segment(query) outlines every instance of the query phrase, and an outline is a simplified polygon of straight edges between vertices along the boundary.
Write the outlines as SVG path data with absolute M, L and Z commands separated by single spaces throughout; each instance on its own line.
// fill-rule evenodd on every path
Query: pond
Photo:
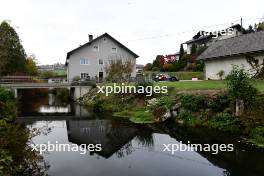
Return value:
M 96 114 L 85 108 L 73 103 L 58 103 L 50 93 L 42 96 L 21 97 L 21 102 L 19 122 L 27 128 L 31 129 L 37 128 L 41 133 L 32 139 L 35 144 L 45 144 L 49 143 L 86 145 L 91 144 L 101 144 L 101 151 L 88 151 L 84 154 L 74 151 L 50 151 L 43 153 L 44 159 L 49 165 L 48 175 L 78 176 L 91 175 L 95 176 L 108 175 L 112 176 L 120 175 L 124 176 L 145 175 L 155 176 L 166 175 L 189 176 L 218 176 L 264 175 L 263 162 L 264 164 L 264 151 L 249 145 L 243 145 L 236 136 L 213 130 L 198 128 L 188 128 L 178 126 L 171 122 L 155 125 L 137 125 L 123 119 L 111 117 L 109 114 Z M 216 155 L 209 152 L 178 151 L 173 154 L 168 151 L 164 151 L 164 144 L 178 144 L 182 142 L 186 144 L 191 143 L 212 144 L 217 143 L 234 144 L 234 152 L 220 152 Z

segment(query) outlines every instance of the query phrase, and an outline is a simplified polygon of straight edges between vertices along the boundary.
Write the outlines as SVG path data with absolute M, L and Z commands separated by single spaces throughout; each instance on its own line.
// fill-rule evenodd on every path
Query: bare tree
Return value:
M 260 61 L 260 60 L 250 55 L 245 55 L 247 61 L 251 67 L 251 69 L 249 71 L 253 74 L 252 76 L 253 78 L 264 79 L 264 59 L 263 59 L 261 64 Z
M 133 71 L 134 64 L 135 64 L 132 59 L 114 59 L 116 60 L 111 60 L 109 64 L 108 63 L 105 69 L 107 76 L 106 78 L 108 81 L 120 83 L 123 82 L 130 82 L 131 75 Z

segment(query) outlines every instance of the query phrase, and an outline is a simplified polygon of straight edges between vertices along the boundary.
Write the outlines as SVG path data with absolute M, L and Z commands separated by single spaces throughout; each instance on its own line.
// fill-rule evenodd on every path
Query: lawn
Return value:
M 170 82 L 162 82 L 154 83 L 160 86 L 165 86 L 172 87 L 177 90 L 218 90 L 225 89 L 226 87 L 226 81 L 221 81 L 210 80 L 206 81 L 188 81 Z M 256 80 L 253 81 L 253 85 L 255 85 L 257 89 L 263 93 L 264 93 L 264 81 Z

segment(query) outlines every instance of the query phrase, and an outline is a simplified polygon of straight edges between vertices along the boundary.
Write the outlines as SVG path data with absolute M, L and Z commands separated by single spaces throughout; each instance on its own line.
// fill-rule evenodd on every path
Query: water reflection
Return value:
M 62 107 L 69 107 L 70 111 L 61 113 L 55 109 L 50 108 L 50 111 L 54 110 L 54 113 L 50 113 L 48 120 L 47 117 L 48 112 L 40 112 L 36 106 L 41 107 L 43 103 L 36 103 L 31 101 L 33 107 L 27 112 L 23 112 L 20 123 L 24 124 L 30 129 L 36 128 L 42 131 L 40 135 L 33 138 L 34 142 L 38 144 L 57 141 L 62 144 L 102 144 L 102 151 L 98 152 L 94 152 L 84 155 L 74 152 L 55 152 L 45 153 L 44 158 L 50 163 L 49 175 L 56 175 L 134 175 L 171 175 L 187 176 L 225 175 L 238 176 L 249 175 L 263 175 L 264 152 L 235 143 L 235 152 L 224 152 L 214 155 L 207 152 L 177 152 L 173 155 L 163 152 L 164 147 L 163 144 L 175 143 L 191 141 L 191 143 L 207 143 L 211 144 L 216 143 L 232 143 L 236 140 L 228 134 L 220 133 L 216 131 L 205 129 L 190 128 L 178 127 L 172 124 L 152 125 L 136 125 L 121 119 L 117 119 L 105 114 L 94 114 L 85 108 L 74 104 Z M 54 100 L 50 102 L 50 98 L 38 101 L 43 101 L 45 105 L 52 107 L 59 106 L 58 104 L 54 105 Z M 33 117 L 32 114 L 39 115 Z
M 42 105 L 44 106 L 40 106 L 39 111 L 41 113 L 67 113 L 71 112 L 70 107 L 70 106 L 65 107 L 55 106 L 56 107 L 52 106 L 48 106 Z
M 78 144 L 102 144 L 102 151 L 96 153 L 105 158 L 108 158 L 121 149 L 123 149 L 129 155 L 129 146 L 123 147 L 130 142 L 137 134 L 137 130 L 124 124 L 120 123 L 114 123 L 113 121 L 107 120 L 95 119 L 97 120 L 67 120 L 67 129 L 69 141 Z M 121 157 L 124 152 L 119 152 L 119 154 Z

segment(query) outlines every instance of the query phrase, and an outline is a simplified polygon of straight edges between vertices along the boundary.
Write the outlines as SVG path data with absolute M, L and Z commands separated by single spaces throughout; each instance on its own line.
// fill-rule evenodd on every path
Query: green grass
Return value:
M 264 127 L 262 126 L 261 126 L 254 128 L 251 132 L 249 142 L 251 142 L 261 147 L 264 147 Z
M 118 117 L 127 118 L 134 123 L 152 123 L 154 122 L 153 119 L 154 118 L 152 114 L 149 112 L 148 112 L 143 108 L 136 108 L 138 109 L 126 110 L 125 110 L 121 112 L 115 112 L 113 115 L 113 116 Z
M 210 80 L 206 81 L 188 81 L 170 82 L 159 82 L 154 84 L 161 86 L 166 86 L 174 88 L 176 90 L 222 90 L 226 89 L 226 81 L 223 81 Z M 264 93 L 264 81 L 262 80 L 258 80 L 256 81 L 252 81 L 254 86 L 261 92 Z
M 60 76 L 64 75 L 68 75 L 67 74 L 66 70 L 54 70 L 54 73 L 56 73 L 56 75 Z
M 226 85 L 225 82 L 226 81 L 213 81 L 209 80 L 211 81 L 188 81 L 170 82 L 161 82 L 155 83 L 160 86 L 165 86 L 172 87 L 178 90 L 211 90 L 224 89 Z

